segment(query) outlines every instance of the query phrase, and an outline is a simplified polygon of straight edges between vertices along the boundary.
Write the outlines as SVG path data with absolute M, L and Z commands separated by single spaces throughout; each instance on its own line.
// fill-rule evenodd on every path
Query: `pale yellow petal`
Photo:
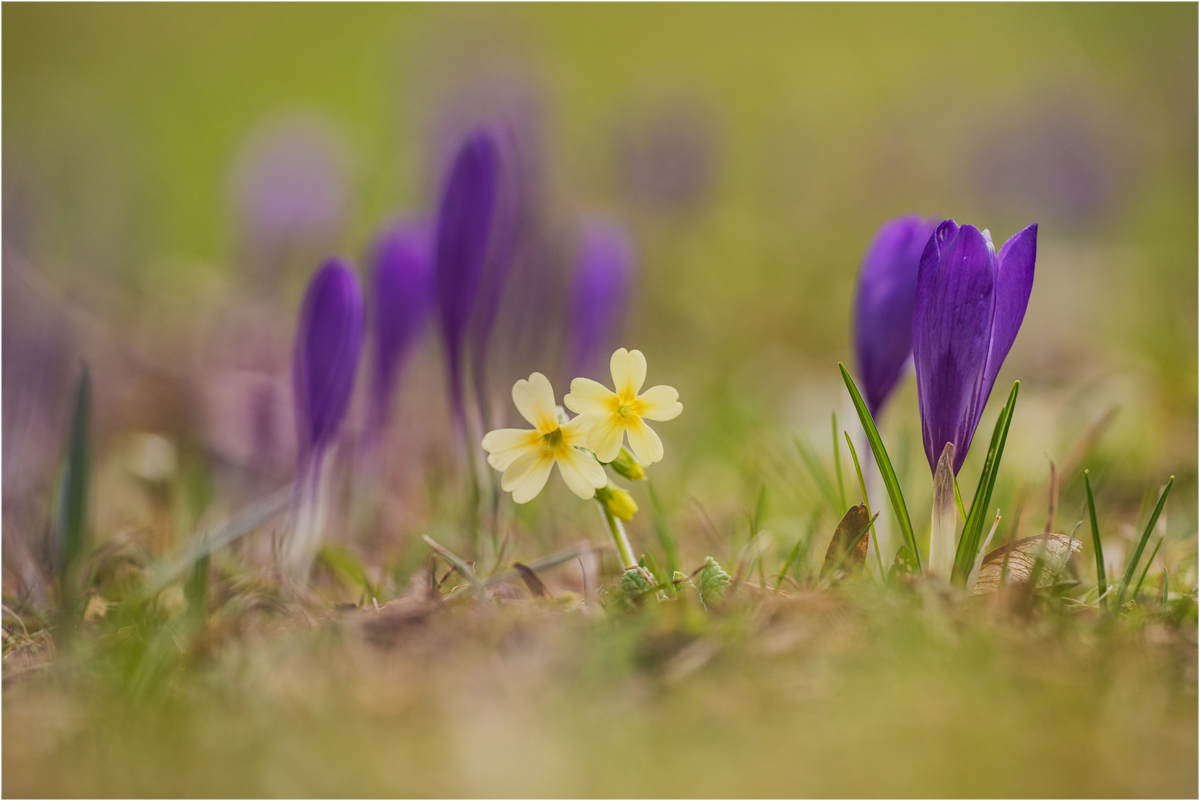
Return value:
M 622 348 L 615 351 L 610 360 L 610 368 L 616 393 L 625 402 L 632 400 L 637 394 L 645 380 L 647 367 L 645 358 L 641 352 L 637 350 L 629 351 Z
M 536 372 L 527 380 L 518 380 L 514 385 L 512 394 L 514 403 L 522 416 L 543 434 L 553 431 L 558 425 L 555 414 L 555 398 L 551 384 L 543 374 Z
M 596 488 L 606 486 L 607 478 L 604 469 L 591 454 L 573 448 L 569 448 L 557 458 L 557 462 L 564 481 L 574 494 L 588 500 L 594 496 Z
M 619 453 L 623 439 L 625 424 L 624 420 L 618 415 L 586 415 L 587 437 L 587 446 L 601 463 L 608 463 L 615 459 Z
M 663 459 L 663 446 L 657 434 L 643 421 L 639 418 L 631 418 L 627 430 L 630 448 L 636 458 L 643 464 L 650 464 Z
M 535 449 L 540 450 L 541 444 L 541 435 L 535 430 L 511 429 L 500 429 L 488 433 L 482 441 L 482 447 L 489 452 L 488 461 L 489 465 L 498 470 L 503 471 L 524 452 Z
M 527 452 L 514 461 L 504 472 L 501 483 L 502 489 L 512 493 L 513 501 L 519 504 L 525 503 L 534 498 L 545 485 L 555 461 L 552 455 L 544 453 L 540 450 Z
M 564 443 L 569 446 L 587 447 L 588 441 L 588 433 L 591 427 L 603 421 L 608 415 L 594 413 L 581 415 L 574 418 L 560 428 Z
M 678 401 L 678 392 L 672 387 L 664 385 L 658 385 L 649 389 L 638 397 L 632 407 L 633 412 L 646 419 L 658 421 L 670 420 L 676 417 L 682 412 L 683 406 Z
M 571 392 L 564 397 L 564 406 L 580 415 L 591 412 L 603 412 L 611 410 L 615 406 L 616 395 L 610 390 L 598 382 L 585 378 L 575 378 L 571 384 Z

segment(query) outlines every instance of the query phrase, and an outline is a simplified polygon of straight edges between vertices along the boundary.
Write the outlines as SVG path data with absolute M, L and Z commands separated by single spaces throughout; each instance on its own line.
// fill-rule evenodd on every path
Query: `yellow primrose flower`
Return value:
M 564 405 L 581 415 L 575 419 L 586 430 L 588 447 L 602 464 L 611 462 L 618 457 L 626 432 L 631 451 L 641 463 L 648 464 L 662 460 L 663 448 L 660 438 L 646 425 L 645 420 L 666 421 L 674 418 L 682 412 L 682 404 L 678 402 L 678 392 L 672 387 L 661 385 L 652 387 L 642 394 L 638 394 L 645 380 L 647 367 L 645 357 L 640 351 L 621 348 L 611 356 L 610 367 L 616 393 L 597 382 L 586 378 L 577 378 L 572 381 L 570 393 L 564 399 Z
M 503 472 L 501 484 L 503 490 L 511 492 L 515 503 L 524 503 L 534 498 L 544 486 L 555 463 L 568 487 L 581 498 L 591 499 L 597 489 L 608 484 L 605 471 L 592 454 L 578 449 L 586 444 L 586 437 L 580 417 L 561 426 L 557 416 L 554 392 L 550 383 L 543 374 L 535 372 L 526 380 L 518 380 L 514 385 L 512 393 L 514 403 L 523 417 L 535 426 L 535 430 L 505 429 L 490 431 L 482 441 L 482 447 L 489 453 L 488 462 L 493 468 Z

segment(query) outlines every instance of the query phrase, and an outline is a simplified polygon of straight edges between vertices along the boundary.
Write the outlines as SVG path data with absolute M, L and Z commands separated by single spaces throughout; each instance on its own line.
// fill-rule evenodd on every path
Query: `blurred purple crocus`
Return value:
M 568 326 L 571 338 L 572 375 L 588 375 L 601 359 L 606 362 L 625 316 L 635 277 L 635 253 L 632 240 L 627 231 L 615 221 L 597 217 L 585 221 L 577 261 L 570 290 Z
M 347 263 L 340 259 L 330 259 L 321 266 L 311 279 L 301 307 L 293 355 L 293 381 L 298 439 L 302 469 L 309 465 L 318 466 L 323 451 L 334 439 L 345 416 L 354 385 L 363 337 L 363 299 L 357 276 Z
M 880 228 L 865 255 L 859 274 L 855 305 L 854 335 L 858 367 L 868 408 L 875 417 L 900 380 L 912 354 L 913 309 L 916 300 L 918 270 L 923 250 L 938 224 L 913 214 L 889 220 Z
M 371 252 L 372 274 L 373 316 L 370 327 L 373 343 L 371 393 L 368 417 L 368 430 L 377 431 L 385 425 L 391 398 L 398 374 L 409 351 L 424 328 L 431 307 L 433 270 L 429 226 L 422 221 L 402 220 L 388 226 L 378 237 Z
M 477 302 L 488 256 L 499 180 L 500 156 L 494 136 L 485 128 L 478 128 L 468 137 L 457 153 L 449 170 L 441 196 L 434 243 L 435 290 L 442 331 L 446 346 L 450 389 L 455 424 L 461 437 L 465 433 L 466 418 L 463 394 L 463 370 L 465 335 Z
M 996 254 L 989 232 L 945 220 L 929 240 L 921 256 L 912 324 L 912 337 L 924 446 L 932 472 L 947 442 L 955 445 L 953 471 L 958 474 L 1001 366 L 1016 337 L 1026 311 L 1034 279 L 1037 227 L 1036 223 L 1012 236 Z

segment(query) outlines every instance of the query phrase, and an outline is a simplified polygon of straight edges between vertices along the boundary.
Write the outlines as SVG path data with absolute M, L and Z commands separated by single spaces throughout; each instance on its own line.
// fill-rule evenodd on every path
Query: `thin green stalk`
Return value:
M 841 506 L 840 512 L 843 514 L 850 508 L 847 504 L 840 459 L 840 445 L 837 435 L 837 422 L 836 411 L 832 415 L 832 439 L 834 459 L 834 466 Z
M 807 469 L 821 492 L 839 517 L 844 514 L 844 510 L 838 512 L 838 505 L 833 488 L 816 455 L 806 440 L 797 434 L 793 438 Z
M 598 504 L 600 508 L 622 563 L 622 570 L 638 567 L 638 562 L 630 542 L 619 519 L 610 513 L 602 504 Z
M 1128 565 L 1117 596 L 1116 609 L 1120 610 L 1128 587 L 1131 581 L 1145 546 L 1161 513 L 1173 484 L 1174 476 L 1171 476 L 1163 490 L 1146 526 L 1132 557 Z
M 667 562 L 667 568 L 671 575 L 680 568 L 680 562 L 677 544 L 669 529 L 664 511 L 652 484 L 647 480 L 647 488 L 650 500 L 652 518 L 656 535 L 665 554 Z
M 967 514 L 965 510 L 956 475 L 953 478 L 953 483 L 955 499 L 960 519 L 965 523 L 967 519 Z
M 1169 574 L 1168 569 L 1164 566 L 1163 581 L 1163 590 L 1162 594 L 1161 605 L 1165 607 L 1168 602 Z
M 1138 594 L 1153 561 L 1164 541 L 1166 537 L 1160 537 L 1159 541 L 1148 559 L 1136 586 L 1132 597 L 1137 598 Z
M 867 513 L 872 519 L 871 529 L 873 542 L 881 577 L 886 579 L 887 574 L 882 562 L 877 532 L 875 530 L 874 518 L 872 515 L 864 478 L 861 468 L 860 463 L 848 432 L 844 432 L 845 438 L 850 451 L 858 479 L 863 502 L 866 507 Z
M 865 431 L 887 490 L 905 542 L 911 553 L 918 571 L 922 570 L 920 556 L 908 510 L 891 462 L 878 431 L 867 407 L 844 364 L 839 363 L 839 368 Z
M 788 571 L 793 563 L 799 555 L 802 543 L 804 542 L 804 538 L 800 538 L 786 559 L 779 573 L 774 591 L 778 594 L 783 581 L 786 576 Z
M 1091 488 L 1089 471 L 1085 469 L 1084 474 L 1086 494 L 1091 527 L 1095 559 L 1098 591 L 1100 595 L 1100 602 L 1103 608 L 1107 609 L 1108 603 L 1105 594 L 1107 587 L 1107 579 L 1104 564 L 1103 551 L 1099 531 L 1092 487 Z

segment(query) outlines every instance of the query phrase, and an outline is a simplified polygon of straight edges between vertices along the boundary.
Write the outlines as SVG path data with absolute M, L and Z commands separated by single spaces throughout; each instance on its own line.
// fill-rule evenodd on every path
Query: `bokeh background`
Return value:
M 138 481 L 161 470 L 198 474 L 217 516 L 290 479 L 294 449 L 287 373 L 299 294 L 320 258 L 343 253 L 359 263 L 379 226 L 396 215 L 430 213 L 454 124 L 501 109 L 519 116 L 535 143 L 545 232 L 542 260 L 552 287 L 569 272 L 580 218 L 598 212 L 625 223 L 636 242 L 638 282 L 622 343 L 645 351 L 652 381 L 678 386 L 687 413 L 660 428 L 670 454 L 654 473 L 689 556 L 702 559 L 709 520 L 731 527 L 769 484 L 783 542 L 800 529 L 813 482 L 800 469 L 791 435 L 802 434 L 830 458 L 829 413 L 854 421 L 835 364 L 852 361 L 849 307 L 860 256 L 884 220 L 910 211 L 989 227 L 998 243 L 1032 221 L 1040 224 L 1037 282 L 1024 326 L 997 385 L 1024 382 L 998 501 L 1030 510 L 1030 531 L 1043 525 L 1050 457 L 1062 464 L 1091 429 L 1103 428 L 1089 460 L 1104 489 L 1102 503 L 1133 526 L 1145 493 L 1178 476 L 1166 525 L 1181 544 L 1194 532 L 1197 420 L 1197 9 L 1190 5 L 702 5 L 605 6 L 17 5 L 4 7 L 3 189 L 5 581 L 31 581 L 78 362 L 86 358 L 95 373 L 99 471 L 94 514 L 97 537 L 151 537 L 155 504 Z M 455 503 L 437 501 L 437 471 L 455 476 L 438 339 L 431 325 L 402 378 L 387 472 L 392 523 L 349 538 L 384 563 Z M 929 477 L 921 455 L 915 391 L 909 379 L 882 421 L 919 519 L 928 507 Z M 515 422 L 506 387 L 535 368 L 550 373 L 562 393 L 569 378 L 552 360 L 522 362 L 499 352 L 493 370 L 496 423 Z M 542 509 L 568 508 L 571 498 L 553 481 Z M 1078 463 L 1063 485 L 1079 499 Z M 994 400 L 979 430 L 988 432 L 1000 403 Z M 634 538 L 650 538 L 650 522 L 636 521 Z M 543 512 L 520 510 L 531 530 Z M 548 300 L 545 337 L 557 331 Z

